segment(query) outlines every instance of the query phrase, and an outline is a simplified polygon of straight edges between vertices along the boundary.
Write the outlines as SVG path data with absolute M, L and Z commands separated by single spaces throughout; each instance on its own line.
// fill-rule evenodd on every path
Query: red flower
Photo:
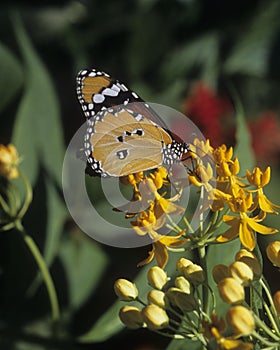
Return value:
M 277 161 L 280 153 L 280 127 L 279 118 L 274 112 L 270 111 L 263 112 L 256 120 L 250 121 L 249 126 L 251 132 L 252 138 L 252 146 L 257 159 L 258 163 L 270 164 Z
M 189 97 L 184 101 L 183 112 L 188 117 L 198 126 L 205 137 L 211 139 L 211 144 L 215 147 L 227 142 L 227 133 L 225 126 L 228 122 L 230 114 L 232 110 L 229 100 L 216 95 L 215 92 L 208 87 L 202 82 L 198 82 L 193 88 Z

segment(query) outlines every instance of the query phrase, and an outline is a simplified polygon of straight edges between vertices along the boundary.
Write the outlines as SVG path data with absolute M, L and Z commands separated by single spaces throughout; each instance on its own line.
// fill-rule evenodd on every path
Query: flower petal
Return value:
M 255 248 L 256 242 L 255 235 L 253 231 L 248 224 L 249 223 L 245 220 L 243 220 L 239 228 L 239 234 L 240 240 L 244 247 L 251 251 Z
M 156 246 L 152 245 L 152 250 L 148 252 L 148 257 L 137 264 L 137 267 L 141 267 L 148 264 L 153 260 L 155 253 L 155 247 Z
M 168 261 L 168 253 L 167 249 L 165 245 L 158 241 L 156 242 L 154 242 L 153 245 L 155 248 L 155 257 L 157 261 L 159 267 L 164 268 L 166 265 Z
M 250 218 L 247 218 L 248 225 L 254 230 L 259 233 L 264 234 L 273 234 L 277 232 L 278 232 L 278 230 L 274 228 L 268 227 L 264 225 L 257 223 L 254 219 Z

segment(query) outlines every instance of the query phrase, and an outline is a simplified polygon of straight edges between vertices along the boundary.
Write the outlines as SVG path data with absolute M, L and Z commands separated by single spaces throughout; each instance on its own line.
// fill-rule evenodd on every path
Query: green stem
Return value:
M 267 346 L 271 346 L 275 349 L 278 349 L 274 346 L 278 346 L 279 342 L 279 338 L 277 341 L 276 339 L 277 343 L 274 343 L 269 341 L 265 339 L 260 335 L 256 332 L 255 331 L 251 334 L 263 344 Z
M 200 264 L 204 272 L 205 277 L 205 281 L 202 287 L 203 289 L 203 312 L 204 310 L 207 314 L 209 310 L 209 290 L 207 286 L 208 284 L 208 276 L 206 258 L 206 250 L 205 246 L 201 246 L 203 247 L 199 247 L 198 250 L 200 260 Z
M 21 234 L 25 242 L 33 256 L 40 270 L 46 286 L 48 293 L 51 306 L 53 320 L 55 321 L 59 320 L 60 316 L 59 306 L 56 292 L 54 284 L 51 276 L 45 261 L 32 237 L 27 234 L 24 229 L 20 221 L 16 221 L 16 228 Z
M 254 316 L 256 325 L 260 328 L 269 336 L 274 340 L 278 342 L 278 343 L 280 342 L 280 338 L 267 326 L 265 322 L 255 315 Z M 254 335 L 255 337 L 255 334 Z
M 265 292 L 269 302 L 270 306 L 270 309 L 269 306 L 266 310 L 271 323 L 275 331 L 279 335 L 280 335 L 280 331 L 279 326 L 277 311 L 276 311 L 272 297 L 268 286 L 267 285 L 266 281 L 263 276 L 260 280 L 260 283 L 262 287 Z
M 25 214 L 33 198 L 33 193 L 32 188 L 29 182 L 23 173 L 20 172 L 20 175 L 25 186 L 26 192 L 25 199 L 23 204 L 17 215 L 17 216 L 20 220 Z

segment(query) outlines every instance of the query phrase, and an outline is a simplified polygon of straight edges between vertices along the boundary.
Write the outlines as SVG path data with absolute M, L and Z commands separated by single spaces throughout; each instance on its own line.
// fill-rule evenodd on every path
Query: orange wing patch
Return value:
M 92 97 L 94 94 L 98 94 L 104 88 L 108 87 L 111 83 L 111 82 L 110 78 L 103 76 L 96 76 L 94 77 L 88 76 L 83 79 L 83 83 L 82 92 L 85 102 L 90 103 L 92 102 Z

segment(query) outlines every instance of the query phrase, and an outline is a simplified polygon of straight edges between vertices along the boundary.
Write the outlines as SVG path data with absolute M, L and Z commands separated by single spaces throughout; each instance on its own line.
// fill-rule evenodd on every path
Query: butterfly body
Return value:
M 139 96 L 117 80 L 110 78 L 108 74 L 92 70 L 83 70 L 77 76 L 77 95 L 87 121 L 87 128 L 84 141 L 84 150 L 87 161 L 87 173 L 104 177 L 119 177 L 142 171 L 153 169 L 161 165 L 168 166 L 180 161 L 183 155 L 188 152 L 189 148 L 188 144 L 175 140 L 165 127 L 159 118 L 149 105 L 143 102 Z

